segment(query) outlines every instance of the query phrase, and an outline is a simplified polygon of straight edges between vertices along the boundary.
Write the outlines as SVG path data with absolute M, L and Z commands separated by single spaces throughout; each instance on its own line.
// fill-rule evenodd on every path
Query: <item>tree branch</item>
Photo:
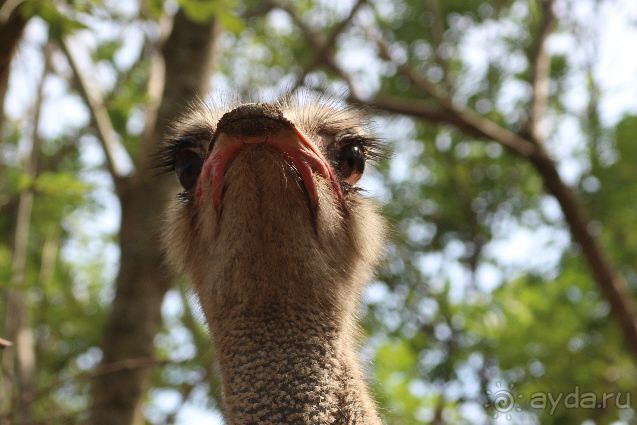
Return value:
M 0 0 L 0 130 L 2 129 L 4 120 L 4 102 L 8 86 L 11 61 L 26 24 L 26 21 L 20 12 L 19 4 L 11 0 Z M 0 161 L 0 170 L 3 165 Z M 2 138 L 0 137 L 0 143 Z
M 191 360 L 181 361 L 174 361 L 166 359 L 157 359 L 153 357 L 143 357 L 139 358 L 128 358 L 121 361 L 105 364 L 101 364 L 90 370 L 84 371 L 68 376 L 59 377 L 46 385 L 28 394 L 27 397 L 30 402 L 36 401 L 46 396 L 52 391 L 56 390 L 71 382 L 76 383 L 80 381 L 93 379 L 106 375 L 142 369 L 147 369 L 160 366 L 188 364 Z
M 440 0 L 427 0 L 428 6 L 432 13 L 433 17 L 431 25 L 432 44 L 434 48 L 434 53 L 436 62 L 441 68 L 443 72 L 444 83 L 447 91 L 451 93 L 453 89 L 453 86 L 449 69 L 448 61 L 442 56 L 442 48 L 444 39 L 445 27 L 445 23 L 440 4 Z
M 30 305 L 25 295 L 27 286 L 27 264 L 29 256 L 29 249 L 28 245 L 31 226 L 34 198 L 33 182 L 37 179 L 38 161 L 41 152 L 40 121 L 44 96 L 44 87 L 50 68 L 50 46 L 46 45 L 44 51 L 44 64 L 41 78 L 37 84 L 36 95 L 33 106 L 33 113 L 30 140 L 31 144 L 28 155 L 24 160 L 24 170 L 31 184 L 20 192 L 17 210 L 12 250 L 12 284 L 8 291 L 5 323 L 6 321 L 7 337 L 15 342 L 15 349 L 3 356 L 3 366 L 10 372 L 14 372 L 15 386 L 14 390 L 2 391 L 7 395 L 15 391 L 14 420 L 19 424 L 26 424 L 31 422 L 31 404 L 25 395 L 32 391 L 35 384 L 36 362 L 34 334 L 28 309 Z
M 541 121 L 548 104 L 549 97 L 551 57 L 547 49 L 547 40 L 554 29 L 556 25 L 556 18 L 553 8 L 554 0 L 541 0 L 542 18 L 532 54 L 531 63 L 532 68 L 531 77 L 532 94 L 528 125 L 528 132 L 532 140 L 536 143 L 541 143 L 545 138 L 542 132 Z
M 418 102 L 413 99 L 379 98 L 367 102 L 359 98 L 353 92 L 352 96 L 357 102 L 371 107 L 383 109 L 389 112 L 404 114 L 436 123 L 448 123 L 466 133 L 488 140 L 494 140 L 531 163 L 542 179 L 546 189 L 559 203 L 574 242 L 581 247 L 585 260 L 600 291 L 610 304 L 612 312 L 622 331 L 626 345 L 637 360 L 637 306 L 625 281 L 616 272 L 596 238 L 592 236 L 589 230 L 590 220 L 575 191 L 567 185 L 560 176 L 555 163 L 538 141 L 542 139 L 532 136 L 527 138 L 515 133 L 468 108 L 462 108 L 454 104 L 453 99 L 439 89 L 430 81 L 420 75 L 405 63 L 397 63 L 392 57 L 390 48 L 382 38 L 372 34 L 378 48 L 381 57 L 394 63 L 398 69 L 414 86 L 427 94 L 440 108 L 433 107 L 423 102 Z M 533 104 L 535 109 L 533 119 L 535 123 L 539 122 L 548 102 L 548 74 L 550 66 L 550 59 L 545 47 L 546 40 L 556 22 L 552 9 L 552 0 L 543 0 L 545 15 L 539 38 L 534 69 L 534 85 Z M 333 61 L 326 64 L 334 69 L 348 82 L 347 74 Z M 316 38 L 311 36 L 307 39 L 313 48 L 317 48 Z M 302 22 L 298 17 L 295 21 Z
M 174 18 L 173 29 L 162 48 L 163 65 L 165 69 L 163 81 L 163 96 L 157 110 L 156 119 L 147 123 L 138 160 L 141 168 L 147 168 L 157 148 L 157 144 L 165 134 L 171 122 L 178 118 L 195 99 L 204 95 L 208 88 L 208 80 L 202 80 L 203 75 L 209 75 L 216 53 L 216 46 L 214 42 L 217 38 L 221 28 L 214 20 L 209 23 L 201 24 L 191 22 L 184 12 L 180 11 Z
M 547 191 L 553 195 L 559 203 L 573 239 L 579 244 L 585 259 L 600 290 L 611 306 L 611 310 L 623 333 L 625 342 L 636 358 L 637 356 L 637 307 L 632 294 L 623 278 L 617 274 L 597 239 L 589 231 L 590 219 L 573 189 L 566 185 L 559 175 L 555 163 L 541 145 L 546 137 L 542 134 L 541 121 L 547 109 L 549 98 L 551 57 L 547 49 L 547 41 L 557 23 L 553 8 L 555 0 L 541 0 L 542 18 L 532 56 L 532 94 L 528 130 L 532 142 L 538 145 L 537 153 L 529 159 L 542 178 Z
M 320 50 L 322 49 L 323 45 L 318 34 L 314 32 L 312 28 L 308 25 L 306 23 L 289 3 L 285 2 L 278 2 L 274 0 L 266 0 L 267 4 L 273 8 L 278 8 L 286 12 L 301 31 L 304 37 L 315 49 Z
M 365 100 L 353 94 L 350 99 L 354 102 L 374 109 L 392 113 L 404 115 L 419 119 L 423 119 L 433 123 L 442 124 L 450 124 L 462 128 L 467 132 L 477 136 L 481 135 L 472 128 L 463 126 L 466 125 L 454 115 L 438 107 L 433 106 L 428 103 L 421 100 L 413 99 L 404 99 L 392 96 L 382 95 L 370 100 Z
M 307 63 L 298 77 L 292 89 L 293 92 L 300 87 L 308 74 L 314 70 L 318 66 L 323 63 L 329 63 L 334 62 L 334 49 L 337 39 L 349 24 L 363 4 L 365 4 L 366 0 L 358 0 L 354 5 L 345 19 L 338 23 L 327 38 L 318 49 L 311 61 Z
M 120 143 L 105 106 L 101 94 L 95 88 L 82 71 L 72 49 L 69 45 L 67 40 L 63 39 L 60 42 L 61 49 L 67 59 L 78 87 L 81 96 L 89 109 L 91 117 L 96 129 L 98 138 L 103 149 L 106 159 L 106 166 L 116 185 L 126 174 L 122 165 L 118 163 L 116 150 L 122 153 L 128 152 Z
M 383 39 L 376 35 L 372 35 L 379 50 L 381 57 L 394 63 L 402 74 L 415 86 L 429 95 L 444 110 L 448 112 L 450 118 L 449 122 L 457 125 L 463 130 L 487 139 L 494 140 L 517 154 L 527 158 L 534 154 L 536 149 L 535 145 L 522 137 L 492 121 L 480 115 L 468 108 L 461 108 L 454 104 L 453 99 L 437 87 L 430 81 L 418 73 L 406 63 L 398 63 L 392 58 L 391 49 Z
M 285 4 L 278 4 L 272 1 L 272 5 L 281 9 L 288 13 L 306 37 L 317 51 L 309 62 L 304 66 L 303 70 L 298 76 L 295 83 L 293 84 L 291 92 L 293 92 L 301 86 L 306 76 L 323 63 L 325 64 L 333 62 L 334 48 L 337 39 L 345 30 L 360 9 L 366 2 L 366 0 L 358 0 L 351 9 L 347 17 L 334 26 L 328 37 L 323 41 L 319 35 L 309 28 L 296 12 L 292 6 Z
M 625 343 L 637 361 L 637 308 L 634 298 L 625 281 L 615 270 L 598 241 L 590 232 L 590 219 L 573 189 L 564 183 L 557 170 L 555 163 L 544 150 L 541 146 L 535 155 L 528 159 L 540 175 L 547 191 L 555 197 L 559 204 L 568 226 L 573 240 L 580 246 L 585 260 L 602 294 L 610 304 L 611 311 L 618 323 L 623 334 Z
M 461 109 L 455 106 L 451 98 L 428 80 L 421 76 L 406 64 L 399 64 L 394 61 L 391 54 L 391 50 L 384 40 L 376 34 L 368 33 L 375 41 L 381 55 L 384 59 L 394 62 L 398 68 L 414 85 L 427 93 L 440 105 L 442 109 L 435 109 L 422 103 L 414 103 L 412 99 L 401 101 L 394 99 L 383 98 L 372 101 L 365 101 L 359 98 L 355 92 L 352 81 L 333 59 L 330 53 L 330 49 L 320 41 L 318 36 L 307 26 L 294 9 L 286 5 L 280 5 L 282 10 L 286 11 L 301 30 L 309 43 L 318 52 L 315 58 L 320 59 L 312 62 L 318 64 L 323 63 L 337 73 L 348 83 L 353 98 L 358 103 L 379 109 L 383 105 L 389 107 L 392 112 L 398 112 L 427 119 L 431 118 L 433 122 L 446 122 L 454 125 L 471 134 L 496 141 L 505 147 L 524 157 L 528 157 L 534 153 L 535 146 L 516 134 L 492 121 L 487 119 L 468 109 Z
M 159 19 L 159 38 L 149 45 L 150 55 L 150 66 L 149 75 L 147 83 L 147 95 L 148 99 L 145 111 L 145 124 L 142 139 L 145 145 L 152 145 L 155 137 L 155 128 L 157 124 L 157 113 L 161 103 L 165 82 L 165 77 L 166 71 L 161 48 L 172 28 L 172 23 L 169 17 L 164 15 Z M 135 160 L 139 168 L 141 166 L 140 162 L 146 163 L 145 159 L 138 157 Z

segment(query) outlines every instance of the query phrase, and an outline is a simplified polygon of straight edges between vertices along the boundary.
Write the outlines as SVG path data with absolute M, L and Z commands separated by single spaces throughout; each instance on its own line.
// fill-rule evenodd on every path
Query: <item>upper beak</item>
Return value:
M 343 195 L 339 184 L 328 162 L 315 145 L 293 126 L 286 126 L 270 131 L 266 131 L 261 135 L 248 135 L 233 133 L 221 132 L 215 136 L 213 147 L 204 165 L 197 189 L 197 199 L 199 203 L 203 202 L 205 182 L 210 182 L 212 195 L 212 202 L 215 209 L 219 213 L 222 202 L 225 172 L 231 162 L 245 146 L 256 144 L 267 144 L 275 148 L 285 159 L 291 163 L 298 172 L 309 197 L 311 207 L 315 213 L 319 203 L 317 188 L 314 173 L 321 175 L 330 182 L 333 193 L 339 203 L 343 204 Z

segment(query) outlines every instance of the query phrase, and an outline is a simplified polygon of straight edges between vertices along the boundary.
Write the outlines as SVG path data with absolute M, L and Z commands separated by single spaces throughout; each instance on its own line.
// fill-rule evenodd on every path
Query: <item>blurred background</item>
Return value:
M 634 424 L 637 399 L 637 264 L 637 3 L 633 0 L 325 0 L 321 1 L 157 0 L 0 0 L 0 307 L 0 424 L 220 424 L 220 389 L 214 357 L 197 303 L 183 278 L 164 267 L 157 236 L 162 212 L 175 194 L 174 176 L 159 176 L 149 166 L 154 150 L 172 122 L 196 96 L 221 105 L 229 98 L 268 101 L 290 91 L 317 92 L 367 108 L 379 133 L 394 154 L 371 170 L 360 185 L 381 202 L 393 232 L 382 269 L 366 289 L 360 315 L 365 330 L 362 351 L 375 395 L 387 424 Z

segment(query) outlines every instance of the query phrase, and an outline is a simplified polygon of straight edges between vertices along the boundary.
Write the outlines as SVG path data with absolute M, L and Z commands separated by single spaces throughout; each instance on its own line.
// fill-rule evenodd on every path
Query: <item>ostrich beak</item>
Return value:
M 254 122 L 250 132 L 232 131 L 225 131 L 221 127 L 215 136 L 212 149 L 203 167 L 201 179 L 197 189 L 197 198 L 199 203 L 203 202 L 204 191 L 201 183 L 210 182 L 212 195 L 212 203 L 218 215 L 222 203 L 225 172 L 232 161 L 245 146 L 257 144 L 266 144 L 271 146 L 281 154 L 283 158 L 291 164 L 298 173 L 308 194 L 311 208 L 314 214 L 318 207 L 319 199 L 314 173 L 319 174 L 330 182 L 333 194 L 339 203 L 343 204 L 343 195 L 339 184 L 328 162 L 316 146 L 312 143 L 297 129 L 289 123 L 281 121 L 276 121 L 272 128 L 264 128 L 261 134 L 255 134 Z M 268 117 L 259 117 L 254 121 L 272 120 Z M 240 121 L 249 121 L 247 117 Z

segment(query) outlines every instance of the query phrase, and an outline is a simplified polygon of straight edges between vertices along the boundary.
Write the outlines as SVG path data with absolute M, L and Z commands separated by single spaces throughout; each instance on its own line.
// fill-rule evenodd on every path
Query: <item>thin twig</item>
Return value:
M 434 49 L 434 55 L 436 63 L 440 66 L 443 72 L 443 79 L 446 89 L 449 93 L 453 93 L 453 85 L 448 62 L 442 54 L 442 49 L 444 40 L 445 26 L 444 18 L 439 0 L 428 0 L 428 6 L 432 13 L 433 17 L 431 24 L 432 45 Z
M 0 129 L 3 129 L 4 117 L 4 105 L 8 87 L 9 77 L 11 70 L 11 63 L 27 22 L 27 17 L 26 19 L 18 8 L 20 1 L 6 0 L 0 0 Z M 0 174 L 2 174 L 3 164 L 2 158 L 0 158 Z M 3 141 L 0 134 L 0 145 Z
M 179 403 L 171 412 L 166 415 L 164 422 L 165 425 L 171 425 L 175 423 L 177 416 L 183 408 L 188 402 L 194 391 L 198 386 L 203 384 L 208 381 L 209 376 L 209 370 L 210 369 L 206 368 L 204 373 L 194 382 L 190 382 L 181 386 L 180 393 L 181 399 Z
M 439 103 L 442 107 L 451 111 L 455 110 L 452 100 L 449 95 L 440 90 L 436 85 L 421 75 L 408 65 L 408 61 L 400 62 L 394 58 L 391 47 L 380 33 L 371 29 L 367 29 L 366 33 L 371 40 L 373 40 L 382 58 L 394 64 L 402 74 L 406 77 L 418 88 L 426 93 Z
M 523 157 L 531 157 L 535 152 L 535 146 L 517 134 L 482 116 L 470 109 L 456 106 L 450 96 L 442 91 L 433 83 L 418 73 L 406 63 L 399 63 L 393 59 L 390 48 L 386 41 L 377 35 L 372 34 L 380 53 L 383 58 L 395 64 L 400 72 L 415 86 L 429 95 L 441 108 L 449 113 L 449 122 L 455 122 L 461 128 L 484 138 L 494 140 Z
M 56 389 L 63 387 L 66 383 L 73 382 L 78 382 L 95 378 L 100 376 L 139 369 L 155 367 L 159 366 L 187 364 L 191 360 L 181 361 L 162 360 L 151 357 L 141 357 L 139 358 L 131 358 L 107 364 L 101 364 L 90 370 L 77 373 L 70 376 L 61 377 L 52 381 L 47 385 L 27 395 L 28 400 L 32 402 L 41 398 Z
M 214 19 L 206 23 L 197 23 L 190 21 L 182 11 L 173 17 L 172 28 L 162 21 L 160 30 L 163 37 L 167 37 L 161 48 L 161 57 L 156 57 L 151 70 L 153 78 L 149 83 L 152 96 L 161 96 L 161 100 L 157 103 L 155 116 L 150 118 L 145 124 L 144 134 L 136 161 L 140 169 L 147 170 L 157 149 L 157 143 L 166 135 L 174 120 L 187 110 L 188 105 L 198 96 L 202 96 L 208 91 L 209 79 L 202 79 L 202 75 L 209 75 L 215 63 L 218 50 L 217 43 L 222 26 Z M 153 173 L 148 173 L 144 178 L 151 177 Z
M 360 9 L 366 2 L 366 0 L 358 0 L 354 5 L 345 19 L 335 25 L 325 41 L 320 41 L 319 35 L 309 29 L 307 25 L 303 24 L 302 29 L 306 37 L 311 37 L 314 41 L 313 45 L 318 49 L 311 60 L 305 65 L 303 70 L 298 76 L 295 83 L 292 87 L 293 92 L 302 85 L 304 80 L 307 75 L 323 63 L 324 64 L 332 62 L 334 57 L 335 45 L 338 38 L 345 30 Z M 302 20 L 291 6 L 284 6 L 283 8 L 293 19 L 298 25 Z
M 106 165 L 108 170 L 116 184 L 126 175 L 124 168 L 117 160 L 117 152 L 118 150 L 123 154 L 127 153 L 125 149 L 120 143 L 101 95 L 88 80 L 88 79 L 81 69 L 72 48 L 69 45 L 67 40 L 62 39 L 60 43 L 61 48 L 71 68 L 79 89 L 80 94 L 88 107 L 97 132 L 98 139 L 103 149 L 106 159 Z
M 28 154 L 24 159 L 24 169 L 31 185 L 20 192 L 18 203 L 14 233 L 12 264 L 12 285 L 9 289 L 7 296 L 6 320 L 7 336 L 15 342 L 15 348 L 3 358 L 3 365 L 7 371 L 14 373 L 15 391 L 16 398 L 12 408 L 17 412 L 16 418 L 21 423 L 29 423 L 32 413 L 31 404 L 24 396 L 33 389 L 35 383 L 36 363 L 34 332 L 31 323 L 31 318 L 28 312 L 31 306 L 25 294 L 27 286 L 27 269 L 29 254 L 28 242 L 30 234 L 34 200 L 34 183 L 37 179 L 38 162 L 41 151 L 42 138 L 40 134 L 40 121 L 43 103 L 45 98 L 44 89 L 51 65 L 50 57 L 51 53 L 50 45 L 46 44 L 44 48 L 44 63 L 41 77 L 37 85 L 31 124 L 30 144 Z M 5 392 L 10 395 L 10 390 Z
M 298 14 L 294 8 L 289 3 L 285 2 L 279 2 L 272 0 L 266 0 L 266 2 L 269 6 L 277 8 L 282 10 L 288 14 L 296 25 L 301 31 L 304 37 L 315 49 L 319 48 L 323 45 L 318 38 L 318 34 L 315 33 Z
M 145 110 L 145 124 L 142 138 L 144 146 L 149 146 L 156 142 L 156 135 L 155 131 L 158 109 L 160 105 L 163 93 L 165 82 L 165 64 L 161 49 L 172 28 L 172 19 L 166 15 L 162 15 L 159 22 L 159 37 L 154 40 L 148 40 L 147 44 L 150 55 L 150 64 L 149 75 L 146 86 L 147 88 L 147 102 Z M 148 159 L 139 156 L 135 158 L 136 165 L 139 167 Z
M 554 29 L 556 25 L 556 17 L 553 8 L 553 0 L 541 0 L 542 18 L 536 40 L 531 59 L 532 68 L 531 73 L 532 96 L 531 101 L 528 125 L 528 131 L 533 142 L 538 143 L 542 143 L 545 137 L 542 133 L 541 122 L 548 104 L 550 84 L 550 77 L 551 57 L 547 48 L 547 40 Z

